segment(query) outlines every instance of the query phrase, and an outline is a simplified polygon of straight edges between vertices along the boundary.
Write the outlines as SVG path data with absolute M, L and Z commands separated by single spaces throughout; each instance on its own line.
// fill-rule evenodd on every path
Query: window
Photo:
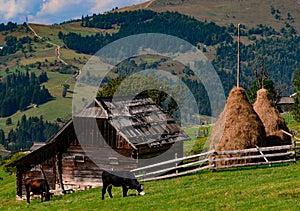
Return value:
M 85 161 L 84 156 L 80 155 L 75 155 L 75 161 L 78 162 L 84 162 Z
M 109 164 L 114 165 L 118 165 L 119 163 L 118 158 L 116 157 L 109 157 Z

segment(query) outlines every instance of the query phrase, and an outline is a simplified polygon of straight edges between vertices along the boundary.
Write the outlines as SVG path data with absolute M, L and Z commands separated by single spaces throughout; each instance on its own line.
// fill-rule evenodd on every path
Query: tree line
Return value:
M 116 66 L 111 72 L 115 73 L 110 75 L 119 75 L 116 78 L 106 77 L 102 80 L 101 88 L 97 95 L 99 97 L 111 97 L 115 95 L 117 90 L 121 84 L 122 88 L 118 90 L 118 94 L 125 96 L 128 96 L 140 94 L 148 94 L 155 102 L 155 103 L 162 107 L 175 119 L 180 119 L 180 114 L 175 112 L 178 108 L 174 100 L 171 96 L 176 96 L 180 98 L 185 96 L 177 96 L 187 91 L 183 86 L 179 86 L 173 89 L 167 84 L 174 82 L 168 82 L 168 78 L 160 78 L 161 82 L 157 81 L 157 77 L 151 75 L 139 76 L 133 75 L 146 69 L 156 69 L 154 68 L 164 69 L 165 63 L 171 61 L 167 58 L 163 57 L 151 63 L 145 61 L 140 57 L 125 60 Z M 175 62 L 171 64 L 177 71 L 173 70 L 171 74 L 176 75 L 178 74 L 182 81 L 193 95 L 197 103 L 199 113 L 203 115 L 211 115 L 211 109 L 208 95 L 201 81 L 189 77 L 194 75 L 190 69 L 186 67 L 180 68 L 178 63 Z M 86 74 L 90 76 L 82 79 L 89 84 L 93 83 L 95 80 L 90 74 Z M 158 87 L 163 90 L 168 90 L 168 93 L 152 89 L 154 87 Z M 135 93 L 142 87 L 146 91 L 142 93 Z M 165 105 L 167 97 L 169 102 L 168 105 Z M 121 83 L 126 79 L 127 81 L 125 85 Z M 139 63 L 138 63 L 134 60 L 139 60 Z
M 176 36 L 185 40 L 196 46 L 200 43 L 204 46 L 202 50 L 206 51 L 207 46 L 215 46 L 216 50 L 216 57 L 212 62 L 220 77 L 224 87 L 226 95 L 235 84 L 235 72 L 237 64 L 237 42 L 233 42 L 233 37 L 237 35 L 237 28 L 232 24 L 227 27 L 221 27 L 212 22 L 208 23 L 199 21 L 194 18 L 174 12 L 164 12 L 160 13 L 144 10 L 139 11 L 125 12 L 120 13 L 116 12 L 107 14 L 82 17 L 81 24 L 85 27 L 112 28 L 118 25 L 119 31 L 113 34 L 100 33 L 90 36 L 84 36 L 72 32 L 67 34 L 59 33 L 59 36 L 69 48 L 76 50 L 83 53 L 93 54 L 101 48 L 109 43 L 126 36 L 142 33 L 162 33 Z M 252 73 L 256 67 L 258 58 L 264 58 L 265 62 L 265 66 L 268 70 L 270 75 L 270 79 L 274 81 L 276 86 L 292 86 L 291 78 L 293 72 L 299 65 L 299 60 L 298 56 L 300 39 L 291 25 L 287 25 L 285 29 L 283 29 L 278 32 L 270 26 L 260 24 L 255 28 L 247 29 L 245 25 L 241 26 L 242 30 L 241 35 L 249 38 L 253 42 L 249 44 L 241 44 L 242 74 L 242 85 L 246 88 L 252 85 L 246 81 L 253 81 L 255 77 Z M 264 38 L 258 39 L 259 35 Z M 102 25 L 106 23 L 105 27 Z
M 17 30 L 17 23 L 14 23 L 10 21 L 6 24 L 2 23 L 0 25 L 0 29 L 1 33 L 3 31 L 11 31 L 11 32 L 15 30 L 16 28 Z
M 26 58 L 26 52 L 33 52 L 32 43 L 32 41 L 34 41 L 31 37 L 27 36 L 25 36 L 21 38 L 18 39 L 17 37 L 10 35 L 9 35 L 5 37 L 5 40 L 6 44 L 0 52 L 0 56 L 3 56 L 13 54 L 17 52 L 18 50 L 22 50 L 22 53 L 24 53 Z
M 136 11 L 130 11 L 118 12 L 103 14 L 104 15 L 98 14 L 99 15 L 94 14 L 93 16 L 85 16 L 87 17 L 82 16 L 81 21 L 81 26 L 86 27 L 98 28 L 105 29 L 111 29 L 116 25 L 121 26 L 121 24 L 129 24 L 133 22 L 140 22 L 148 20 L 154 17 L 157 13 L 153 11 L 147 10 L 138 10 Z
M 0 81 L 0 116 L 5 117 L 9 116 L 13 114 L 19 110 L 24 110 L 31 104 L 41 104 L 46 102 L 52 99 L 51 95 L 47 88 L 43 84 L 41 87 L 41 84 L 49 80 L 48 79 L 46 72 L 42 72 L 39 76 L 36 76 L 35 73 L 26 71 L 25 73 L 20 72 L 14 73 L 7 75 L 4 79 Z
M 288 86 L 292 88 L 285 94 L 293 92 L 292 76 L 294 71 L 299 65 L 299 53 L 300 37 L 294 36 L 280 36 L 282 37 L 274 36 L 270 36 L 263 39 L 256 40 L 253 44 L 246 45 L 241 43 L 241 59 L 242 63 L 241 70 L 242 70 L 241 77 L 242 85 L 247 88 L 252 85 L 247 83 L 253 81 L 255 76 L 254 76 L 253 72 L 260 64 L 259 60 L 264 59 L 264 68 L 268 71 L 269 79 L 275 82 L 275 86 Z M 237 42 L 230 44 L 221 44 L 217 49 L 216 57 L 213 61 L 214 66 L 218 72 L 222 79 L 223 85 L 227 94 L 235 82 L 236 69 L 237 65 Z
M 176 36 L 189 42 L 194 45 L 200 42 L 206 45 L 212 45 L 223 42 L 232 42 L 232 38 L 228 32 L 226 27 L 221 27 L 212 22 L 208 23 L 199 21 L 193 18 L 178 13 L 170 12 L 164 12 L 160 13 L 144 10 L 136 11 L 120 13 L 111 13 L 104 15 L 96 15 L 92 17 L 87 17 L 83 19 L 83 26 L 90 27 L 97 27 L 102 28 L 104 23 L 112 23 L 108 26 L 103 28 L 111 28 L 115 24 L 119 24 L 120 28 L 118 32 L 112 34 L 102 33 L 98 33 L 95 35 L 85 36 L 72 32 L 67 34 L 59 33 L 59 38 L 63 40 L 66 45 L 70 48 L 77 51 L 88 54 L 94 54 L 102 47 L 118 39 L 131 35 L 142 33 L 161 33 Z
M 26 115 L 23 115 L 20 121 L 17 122 L 17 129 L 11 129 L 6 138 L 4 131 L 0 128 L 0 142 L 5 148 L 13 153 L 19 151 L 25 151 L 30 149 L 34 142 L 44 142 L 50 138 L 59 128 L 58 124 L 47 122 L 49 121 L 44 121 L 42 116 L 38 118 L 39 117 L 31 117 L 27 118 Z

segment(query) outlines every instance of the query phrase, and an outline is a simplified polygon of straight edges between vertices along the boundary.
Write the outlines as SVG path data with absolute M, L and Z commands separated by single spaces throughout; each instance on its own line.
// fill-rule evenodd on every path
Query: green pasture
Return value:
M 47 72 L 48 77 L 49 81 L 44 84 L 54 98 L 46 103 L 40 105 L 36 108 L 31 108 L 27 110 L 23 111 L 19 111 L 10 117 L 12 120 L 12 125 L 6 126 L 6 121 L 8 117 L 4 118 L 0 118 L 0 128 L 4 130 L 7 133 L 12 129 L 16 127 L 18 120 L 20 120 L 23 115 L 26 115 L 27 117 L 34 116 L 38 117 L 43 116 L 43 119 L 52 122 L 56 121 L 57 118 L 66 119 L 71 118 L 72 106 L 72 93 L 67 93 L 67 95 L 64 99 L 62 96 L 62 92 L 63 88 L 62 85 L 72 76 L 68 74 L 62 74 L 55 72 Z M 74 86 L 74 83 L 70 83 L 70 90 L 72 90 Z
M 298 210 L 300 206 L 300 168 L 299 163 L 272 167 L 267 166 L 242 169 L 238 169 L 216 172 L 204 171 L 176 178 L 149 182 L 144 183 L 146 195 L 142 196 L 136 196 L 134 190 L 129 190 L 129 196 L 125 198 L 122 197 L 122 189 L 114 187 L 112 191 L 114 198 L 110 199 L 107 193 L 104 201 L 101 200 L 101 187 L 85 191 L 82 191 L 62 196 L 55 196 L 48 202 L 41 203 L 39 199 L 33 200 L 30 205 L 23 201 L 16 201 L 15 190 L 15 175 L 8 175 L 1 171 L 0 176 L 4 178 L 0 182 L 0 210 L 148 210 L 231 210 Z

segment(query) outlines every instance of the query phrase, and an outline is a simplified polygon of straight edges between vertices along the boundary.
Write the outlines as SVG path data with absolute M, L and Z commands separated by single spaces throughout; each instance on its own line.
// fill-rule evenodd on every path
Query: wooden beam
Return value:
M 241 167 L 254 166 L 260 165 L 271 164 L 275 164 L 284 163 L 293 162 L 296 160 L 292 159 L 287 159 L 289 160 L 282 160 L 274 161 L 270 161 L 266 163 L 267 162 L 259 162 L 251 163 L 239 164 L 235 164 L 223 166 L 216 166 L 215 169 L 219 169 L 232 168 L 237 168 Z
M 162 176 L 155 177 L 143 179 L 140 181 L 144 181 L 143 182 L 156 180 L 169 178 L 174 177 L 180 176 L 195 172 L 206 169 L 209 169 L 209 165 L 201 167 L 195 169 L 189 170 L 182 172 L 181 172 L 177 174 L 176 173 L 164 175 Z
M 240 22 L 238 25 L 238 48 L 237 63 L 237 87 L 240 87 L 240 67 L 241 61 L 240 57 L 241 59 L 240 54 Z
M 261 151 L 257 145 L 256 144 L 256 148 L 260 153 L 263 157 L 266 162 L 269 162 L 267 158 L 266 159 L 266 155 L 265 157 L 262 151 Z
M 22 193 L 23 173 L 18 169 L 17 168 L 16 177 L 16 192 L 17 196 L 22 197 Z
M 58 152 L 55 157 L 55 161 L 56 171 L 58 179 L 59 184 L 62 190 L 62 193 L 66 193 L 65 192 L 62 176 L 62 157 L 60 152 Z
M 172 170 L 179 170 L 177 169 L 189 167 L 195 165 L 201 164 L 207 162 L 208 160 L 207 158 L 205 159 L 194 162 L 189 163 L 182 165 L 178 165 L 174 167 L 167 168 L 160 170 L 139 175 L 136 175 L 137 178 L 152 175 L 164 173 Z M 176 171 L 176 174 L 180 175 L 179 174 L 179 173 L 180 172 Z
M 204 157 L 209 156 L 215 151 L 209 151 L 207 152 L 195 155 L 185 157 L 181 158 L 173 159 L 174 160 L 163 161 L 163 162 L 150 165 L 138 168 L 132 170 L 132 172 L 135 172 L 148 169 L 151 168 L 160 166 L 173 163 L 179 162 L 187 159 L 191 159 L 206 156 Z
M 300 138 L 297 137 L 292 134 L 281 129 L 282 132 L 290 136 L 291 137 L 292 137 L 297 140 L 300 141 Z
M 240 154 L 253 152 L 257 152 L 257 149 L 255 148 L 249 148 L 251 149 L 238 150 L 222 151 L 217 151 L 216 150 L 215 155 L 227 155 Z M 284 150 L 289 150 L 293 149 L 293 146 L 291 145 L 280 145 L 282 146 L 265 147 L 260 147 L 260 150 L 263 151 L 267 151 Z
M 245 156 L 237 157 L 221 158 L 217 158 L 209 160 L 211 162 L 213 162 L 230 161 L 245 160 L 250 159 L 265 158 L 265 163 L 269 163 L 270 161 L 267 160 L 267 157 L 278 157 L 290 155 L 294 155 L 295 153 L 294 151 L 290 151 L 290 152 L 281 153 L 277 153 L 258 155 Z

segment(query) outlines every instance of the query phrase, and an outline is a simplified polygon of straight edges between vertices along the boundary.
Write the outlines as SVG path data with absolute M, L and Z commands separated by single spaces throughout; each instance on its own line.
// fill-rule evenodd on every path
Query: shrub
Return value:
M 2 167 L 4 171 L 10 174 L 15 173 L 16 171 L 16 167 L 11 165 L 12 163 L 21 158 L 25 156 L 28 153 L 22 152 L 18 152 L 14 154 L 9 160 L 5 161 L 5 164 L 2 164 Z

